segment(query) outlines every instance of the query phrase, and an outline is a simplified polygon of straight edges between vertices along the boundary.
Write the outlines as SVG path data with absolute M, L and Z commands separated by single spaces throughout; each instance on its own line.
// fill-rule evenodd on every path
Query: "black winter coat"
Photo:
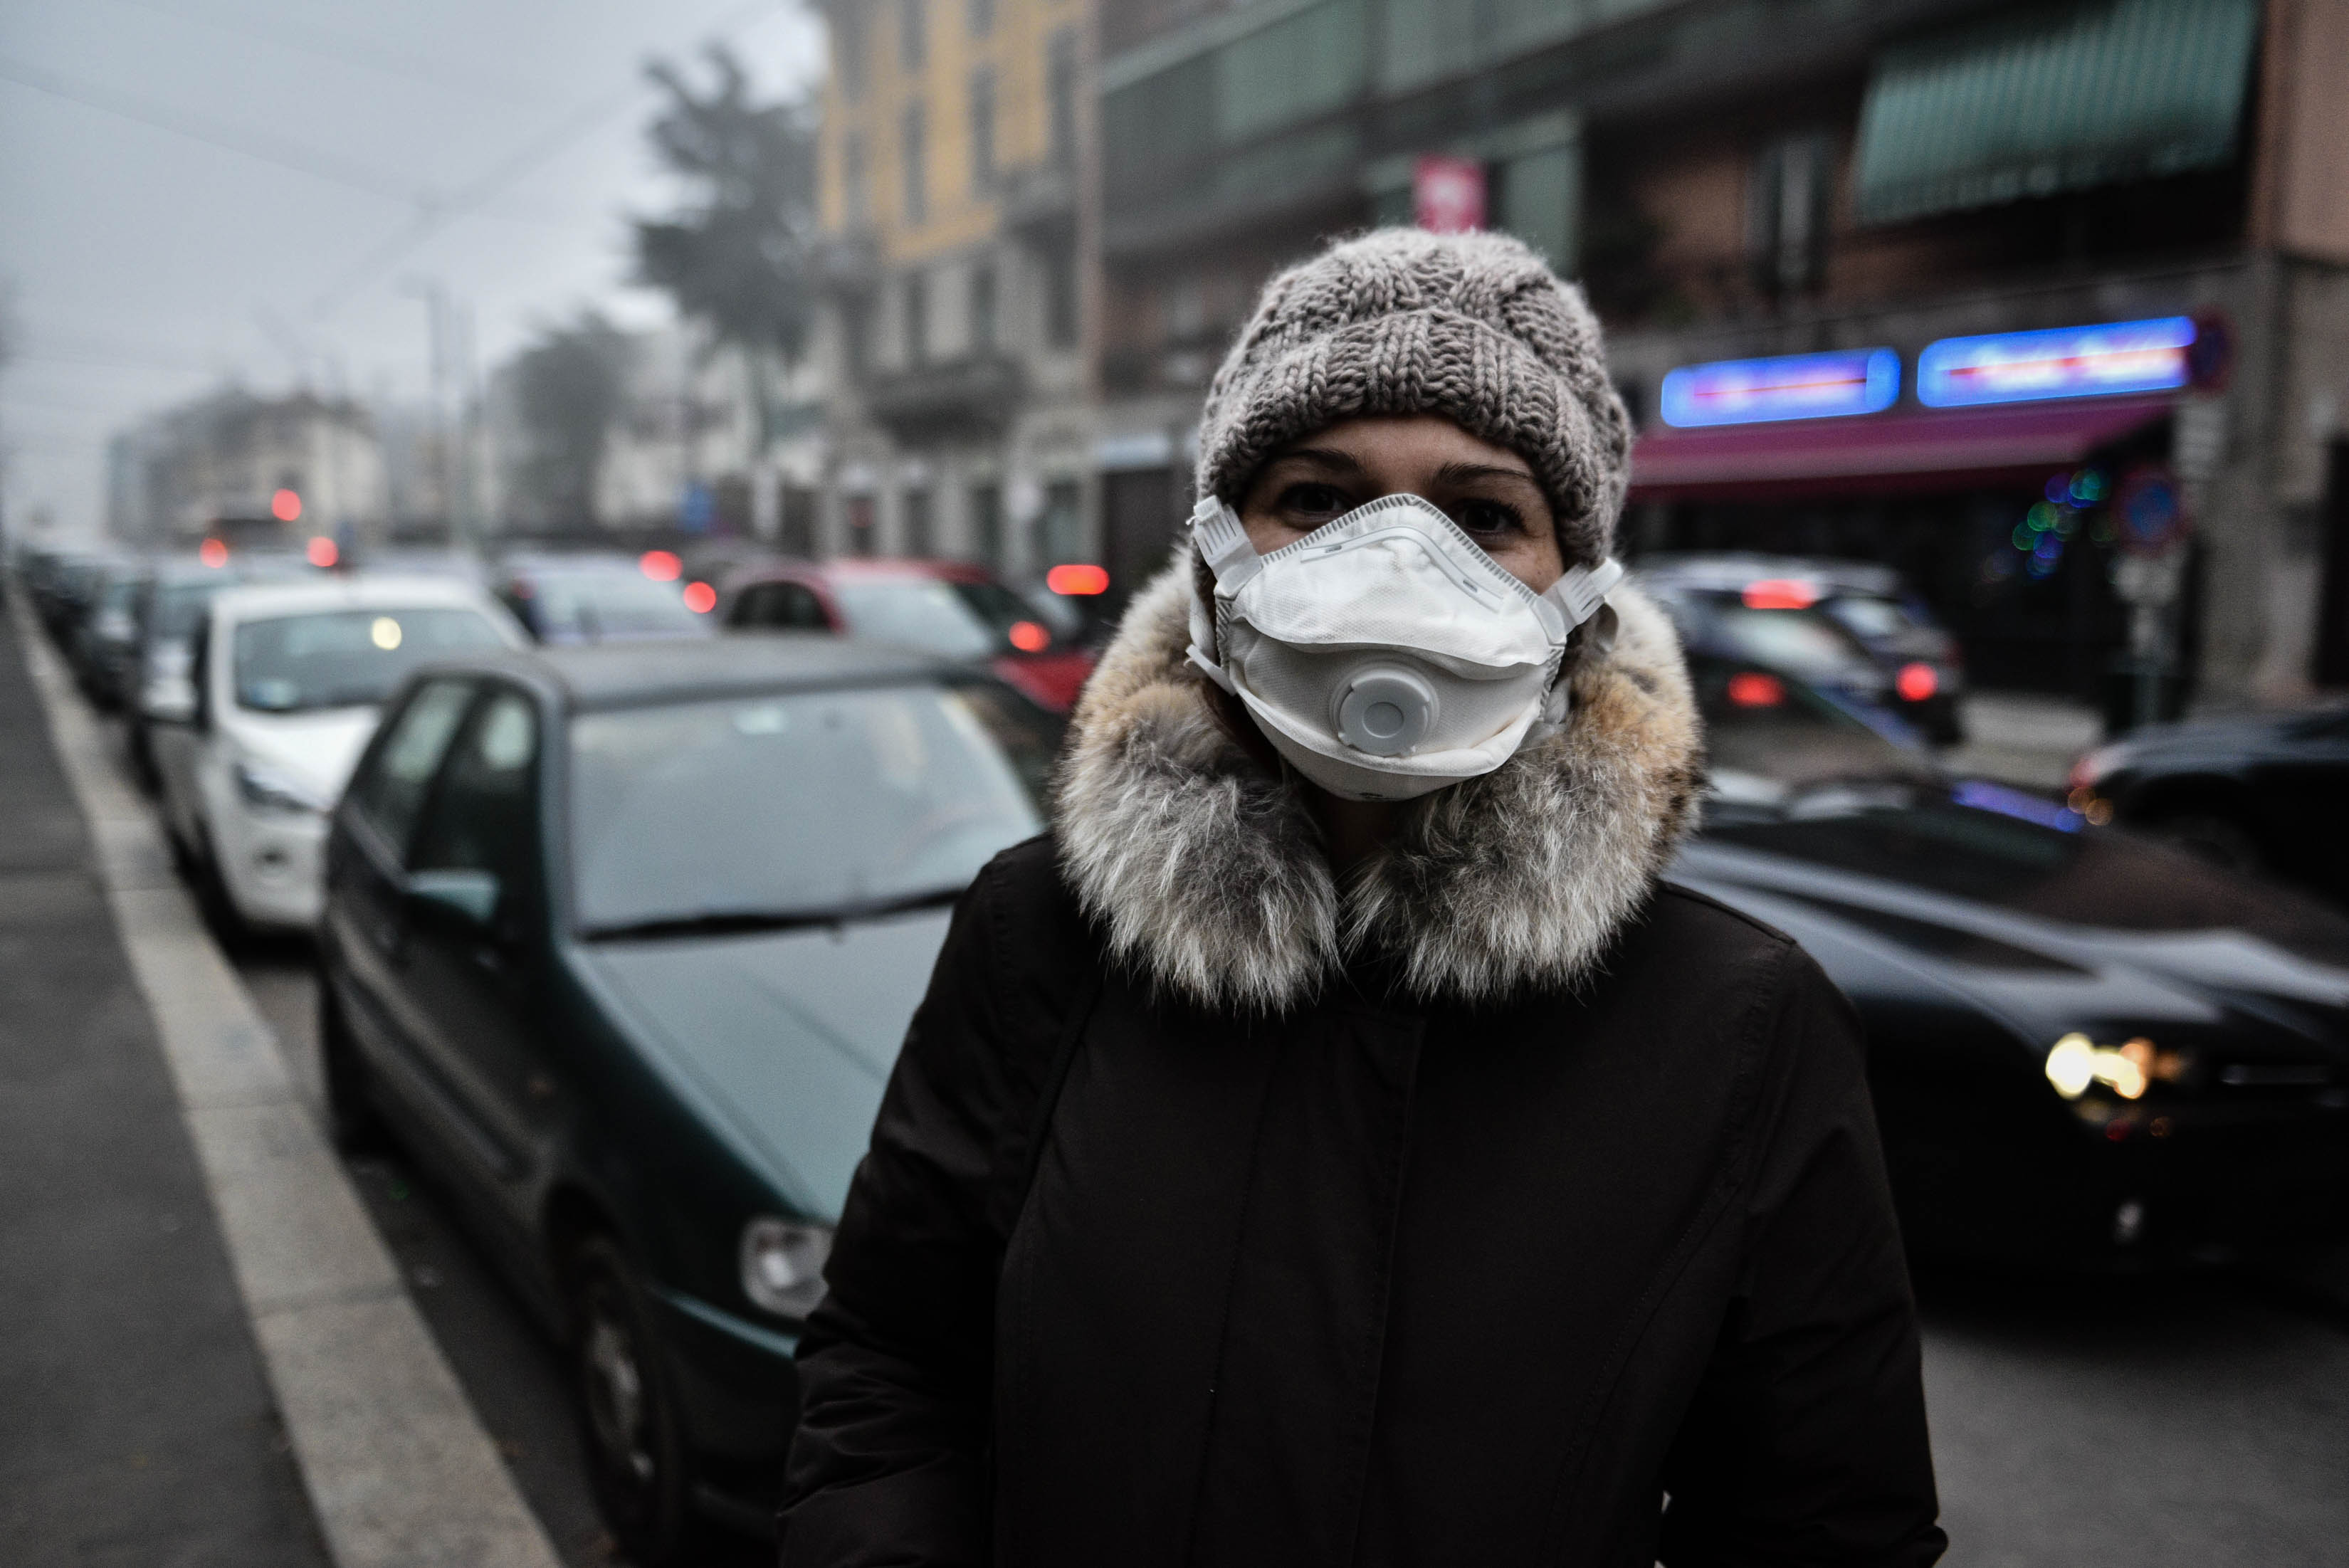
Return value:
M 1447 833 L 1493 846 L 1472 817 L 1415 829 L 1402 860 L 1331 899 L 1358 922 L 1308 974 L 1310 994 L 1251 983 L 1245 959 L 1164 902 L 1168 861 L 1103 871 L 1133 841 L 1089 815 L 1086 768 L 1109 757 L 1116 810 L 1145 809 L 1167 735 L 1103 718 L 1151 708 L 1154 649 L 1128 626 L 1083 712 L 1055 833 L 999 857 L 964 900 L 894 1077 L 835 1241 L 827 1295 L 801 1345 L 804 1412 L 790 1464 L 786 1565 L 1147 1565 L 1930 1564 L 1940 1553 L 1912 1307 L 1868 1103 L 1857 1023 L 1828 981 L 1788 938 L 1698 895 L 1631 877 L 1629 895 L 1581 925 L 1517 910 L 1551 944 L 1511 973 L 1479 938 L 1461 878 L 1524 875 L 1522 866 L 1440 867 Z M 1651 615 L 1626 615 L 1630 648 L 1607 676 L 1577 675 L 1586 711 L 1550 772 L 1589 787 L 1591 744 L 1630 721 L 1649 783 L 1671 772 L 1672 695 Z M 1292 927 L 1315 916 L 1279 890 L 1311 878 L 1259 840 L 1202 897 L 1227 922 L 1247 896 Z M 1172 776 L 1178 821 L 1188 797 L 1272 788 L 1187 729 L 1203 751 Z M 1682 810 L 1662 788 L 1612 820 L 1654 820 L 1667 846 Z M 1419 934 L 1361 916 L 1381 877 Z

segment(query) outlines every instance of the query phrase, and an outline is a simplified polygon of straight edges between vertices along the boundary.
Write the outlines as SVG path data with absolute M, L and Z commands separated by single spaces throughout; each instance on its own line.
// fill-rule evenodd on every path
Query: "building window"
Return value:
M 867 300 L 859 296 L 843 300 L 839 314 L 843 363 L 851 377 L 862 378 L 871 365 L 871 325 L 873 311 Z
M 1003 526 L 1001 489 L 993 482 L 971 486 L 968 495 L 970 549 L 974 559 L 997 570 L 1003 568 Z
M 1036 520 L 1033 552 L 1036 565 L 1045 567 L 1084 560 L 1081 483 L 1074 480 L 1057 480 L 1047 484 L 1043 509 Z
M 968 89 L 969 136 L 972 188 L 982 194 L 992 187 L 997 171 L 996 122 L 997 111 L 995 75 L 990 68 L 981 67 L 971 74 Z
M 1077 263 L 1072 242 L 1063 240 L 1049 245 L 1041 253 L 1045 337 L 1049 346 L 1060 349 L 1072 348 L 1079 344 L 1080 318 Z
M 800 557 L 812 557 L 816 551 L 816 531 L 818 495 L 815 490 L 802 486 L 786 485 L 781 491 L 779 543 L 784 554 Z
M 1756 285 L 1774 297 L 1797 294 L 1815 288 L 1823 280 L 1833 179 L 1834 143 L 1826 134 L 1812 133 L 1784 138 L 1764 146 L 1755 159 L 1749 185 L 1748 250 Z
M 925 220 L 926 210 L 926 119 L 923 104 L 917 101 L 908 104 L 902 114 L 901 135 L 905 221 L 911 225 L 918 225 Z
M 1064 167 L 1073 164 L 1076 149 L 1076 104 L 1078 67 L 1077 34 L 1073 27 L 1061 27 L 1051 36 L 1048 47 L 1047 75 L 1049 155 L 1052 163 Z
M 833 40 L 836 78 L 843 97 L 852 103 L 862 98 L 868 77 L 869 34 L 866 26 L 866 13 L 861 5 L 836 6 L 830 13 L 833 26 Z
M 899 0 L 898 14 L 900 60 L 902 68 L 909 73 L 923 69 L 926 61 L 926 0 Z
M 996 271 L 991 263 L 981 263 L 974 266 L 968 274 L 968 334 L 969 347 L 974 354 L 987 354 L 998 347 L 998 294 Z
M 866 142 L 862 132 L 850 132 L 843 140 L 842 154 L 842 172 L 844 212 L 848 222 L 859 224 L 868 222 L 871 216 L 870 184 Z
M 904 356 L 907 365 L 916 366 L 926 364 L 930 356 L 929 293 L 926 276 L 918 271 L 906 275 L 903 281 L 901 296 L 902 307 Z
M 901 499 L 901 555 L 912 558 L 927 558 L 935 553 L 934 545 L 931 493 L 926 488 L 909 488 L 903 492 Z
M 995 0 L 967 0 L 966 22 L 968 34 L 974 38 L 985 37 L 992 32 L 995 23 Z
M 874 498 L 869 495 L 855 495 L 845 498 L 843 510 L 848 553 L 861 557 L 870 557 L 875 553 Z

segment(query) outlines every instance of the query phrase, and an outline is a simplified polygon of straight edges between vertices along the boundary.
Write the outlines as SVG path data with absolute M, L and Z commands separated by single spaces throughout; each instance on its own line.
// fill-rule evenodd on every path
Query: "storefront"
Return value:
M 2194 353 L 2223 339 L 2214 324 L 2163 320 L 1940 341 L 1909 356 L 1884 348 L 1685 366 L 1664 377 L 1661 420 L 1634 449 L 1630 540 L 1634 552 L 1734 550 L 1875 562 L 1897 567 L 1962 643 L 1974 685 L 2101 699 L 2130 652 L 2130 608 L 2116 592 L 2114 565 L 2127 554 L 2170 554 L 2182 547 L 2172 461 L 2178 399 L 2209 373 Z M 2191 614 L 2170 616 L 2164 658 L 2175 667 L 2191 668 Z

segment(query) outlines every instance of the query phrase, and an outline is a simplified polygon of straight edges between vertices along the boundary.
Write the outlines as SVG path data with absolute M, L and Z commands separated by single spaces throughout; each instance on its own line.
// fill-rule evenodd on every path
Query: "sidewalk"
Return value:
M 0 1561 L 9 1563 L 317 1565 L 328 1561 L 277 1417 L 221 1233 L 157 1038 L 100 887 L 93 847 L 56 756 L 4 599 L 0 599 Z

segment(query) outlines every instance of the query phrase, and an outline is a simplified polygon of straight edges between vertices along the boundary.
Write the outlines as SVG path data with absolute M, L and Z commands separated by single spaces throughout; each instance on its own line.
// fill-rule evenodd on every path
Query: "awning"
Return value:
M 1862 223 L 1890 222 L 2075 190 L 2223 165 L 2234 155 L 2257 35 L 2260 0 L 2097 0 L 2092 4 L 2033 8 L 1888 50 L 1876 65 L 1861 115 L 1856 167 L 1857 211 Z
M 2169 416 L 2168 398 L 2115 398 L 1968 410 L 1920 410 L 1850 419 L 1813 420 L 1681 430 L 1663 428 L 1640 436 L 1632 453 L 1631 500 L 1781 500 L 1807 495 L 1938 490 L 2044 481 L 2051 470 L 2071 465 Z

